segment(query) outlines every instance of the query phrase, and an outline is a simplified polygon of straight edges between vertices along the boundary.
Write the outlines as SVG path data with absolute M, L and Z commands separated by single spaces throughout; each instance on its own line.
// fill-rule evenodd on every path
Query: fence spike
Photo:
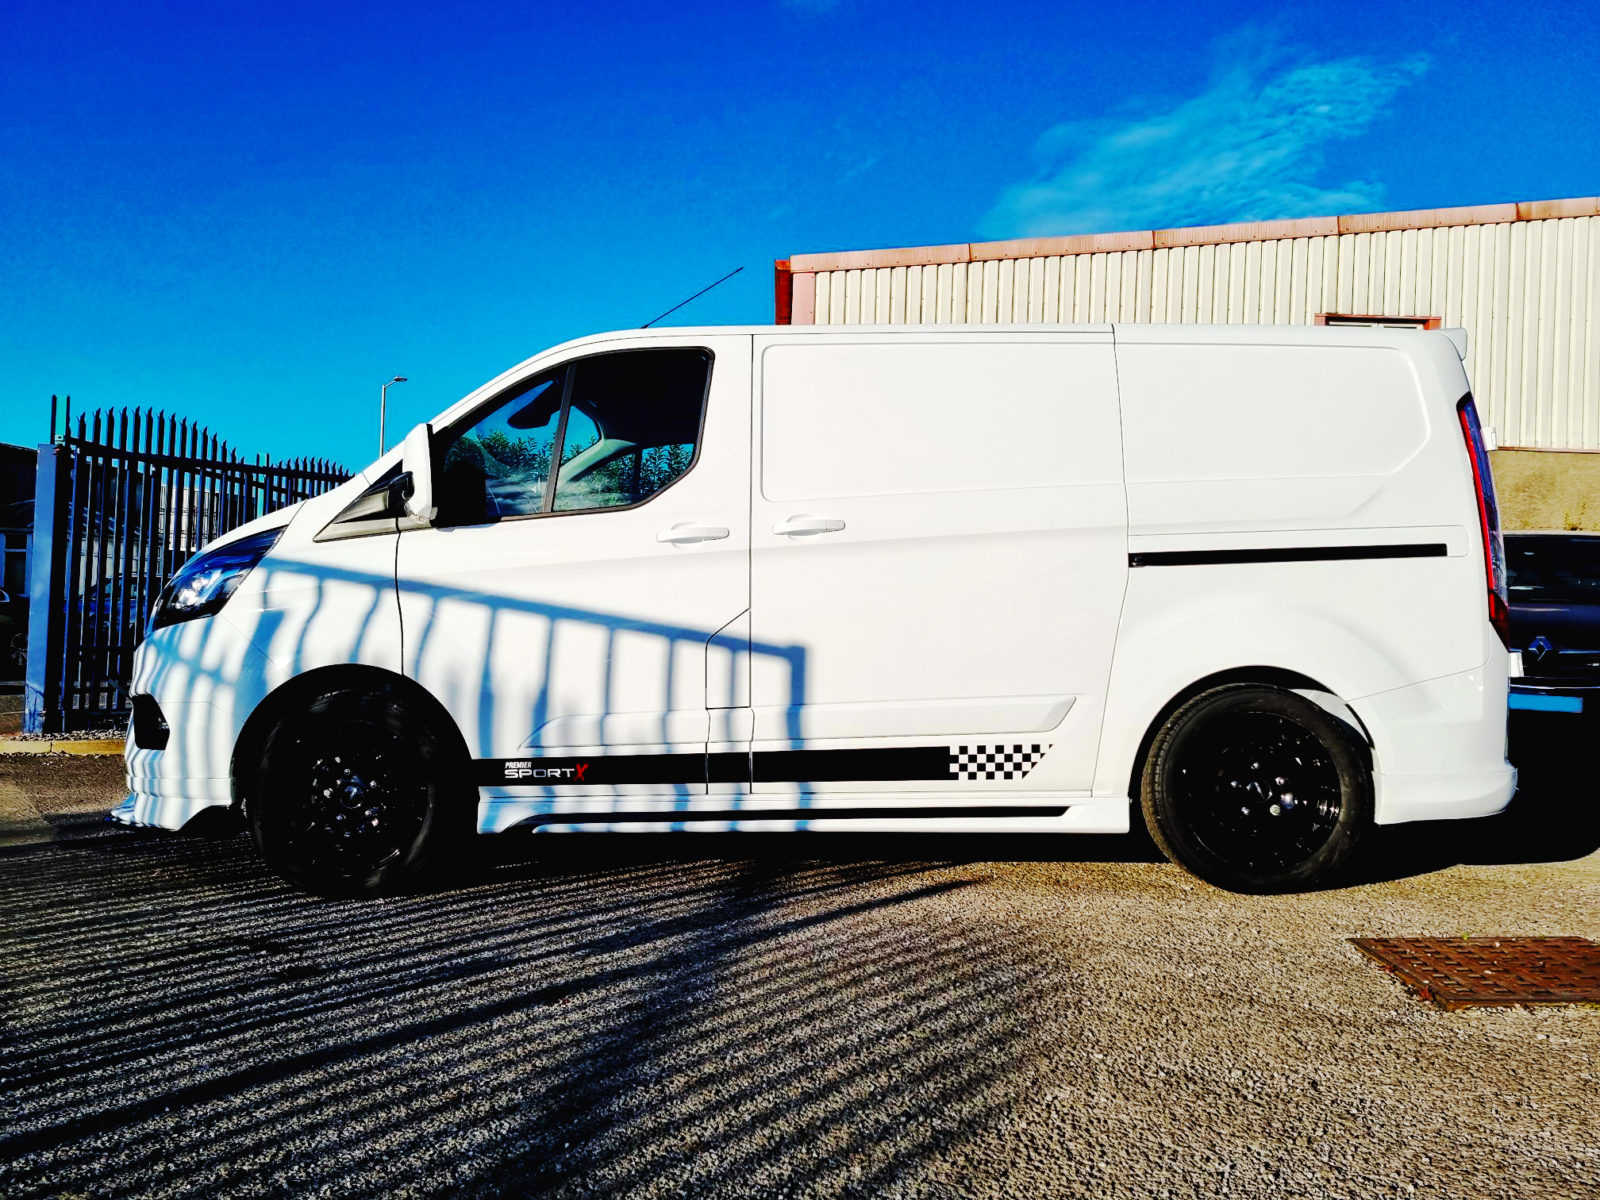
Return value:
M 129 419 L 128 414 L 128 410 L 125 406 L 121 411 L 120 415 L 118 444 L 120 448 L 126 449 L 128 445 Z
M 92 439 L 97 444 L 101 442 L 101 410 L 97 409 L 93 412 Z

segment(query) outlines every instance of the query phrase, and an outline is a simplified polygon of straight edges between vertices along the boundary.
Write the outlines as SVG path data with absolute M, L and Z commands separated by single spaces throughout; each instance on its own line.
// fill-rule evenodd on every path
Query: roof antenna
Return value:
M 741 265 L 721 278 L 665 311 L 639 328 L 646 329 L 657 322 L 691 302 L 742 271 L 744 269 Z

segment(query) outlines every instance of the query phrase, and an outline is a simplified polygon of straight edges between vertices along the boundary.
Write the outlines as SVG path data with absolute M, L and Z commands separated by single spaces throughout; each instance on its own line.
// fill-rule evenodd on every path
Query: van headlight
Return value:
M 280 537 L 285 526 L 246 536 L 220 547 L 202 551 L 186 562 L 161 591 L 151 613 L 145 634 L 162 627 L 212 614 L 220 610 L 252 568 L 258 564 Z

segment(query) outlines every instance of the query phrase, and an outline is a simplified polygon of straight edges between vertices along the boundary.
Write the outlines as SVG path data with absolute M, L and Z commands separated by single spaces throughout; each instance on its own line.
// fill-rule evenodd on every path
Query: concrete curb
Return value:
M 123 755 L 126 743 L 120 739 L 36 740 L 26 741 L 0 738 L 0 755 L 13 754 L 37 754 L 60 753 L 76 755 Z

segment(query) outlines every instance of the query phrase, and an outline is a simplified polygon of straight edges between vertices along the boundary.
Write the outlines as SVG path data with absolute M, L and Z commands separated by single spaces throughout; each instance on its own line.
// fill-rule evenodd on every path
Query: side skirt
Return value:
M 543 832 L 725 832 L 729 831 L 860 832 L 974 832 L 1126 833 L 1131 827 L 1131 803 L 1123 796 L 1050 795 L 1030 797 L 1030 803 L 1018 803 L 1015 797 L 999 798 L 988 804 L 968 798 L 953 803 L 948 796 L 897 797 L 888 803 L 882 793 L 820 798 L 801 808 L 791 800 L 746 799 L 731 803 L 727 798 L 702 796 L 690 801 L 620 801 L 614 810 L 598 809 L 592 804 L 490 794 L 480 798 L 478 828 L 481 833 L 497 833 L 515 828 Z

